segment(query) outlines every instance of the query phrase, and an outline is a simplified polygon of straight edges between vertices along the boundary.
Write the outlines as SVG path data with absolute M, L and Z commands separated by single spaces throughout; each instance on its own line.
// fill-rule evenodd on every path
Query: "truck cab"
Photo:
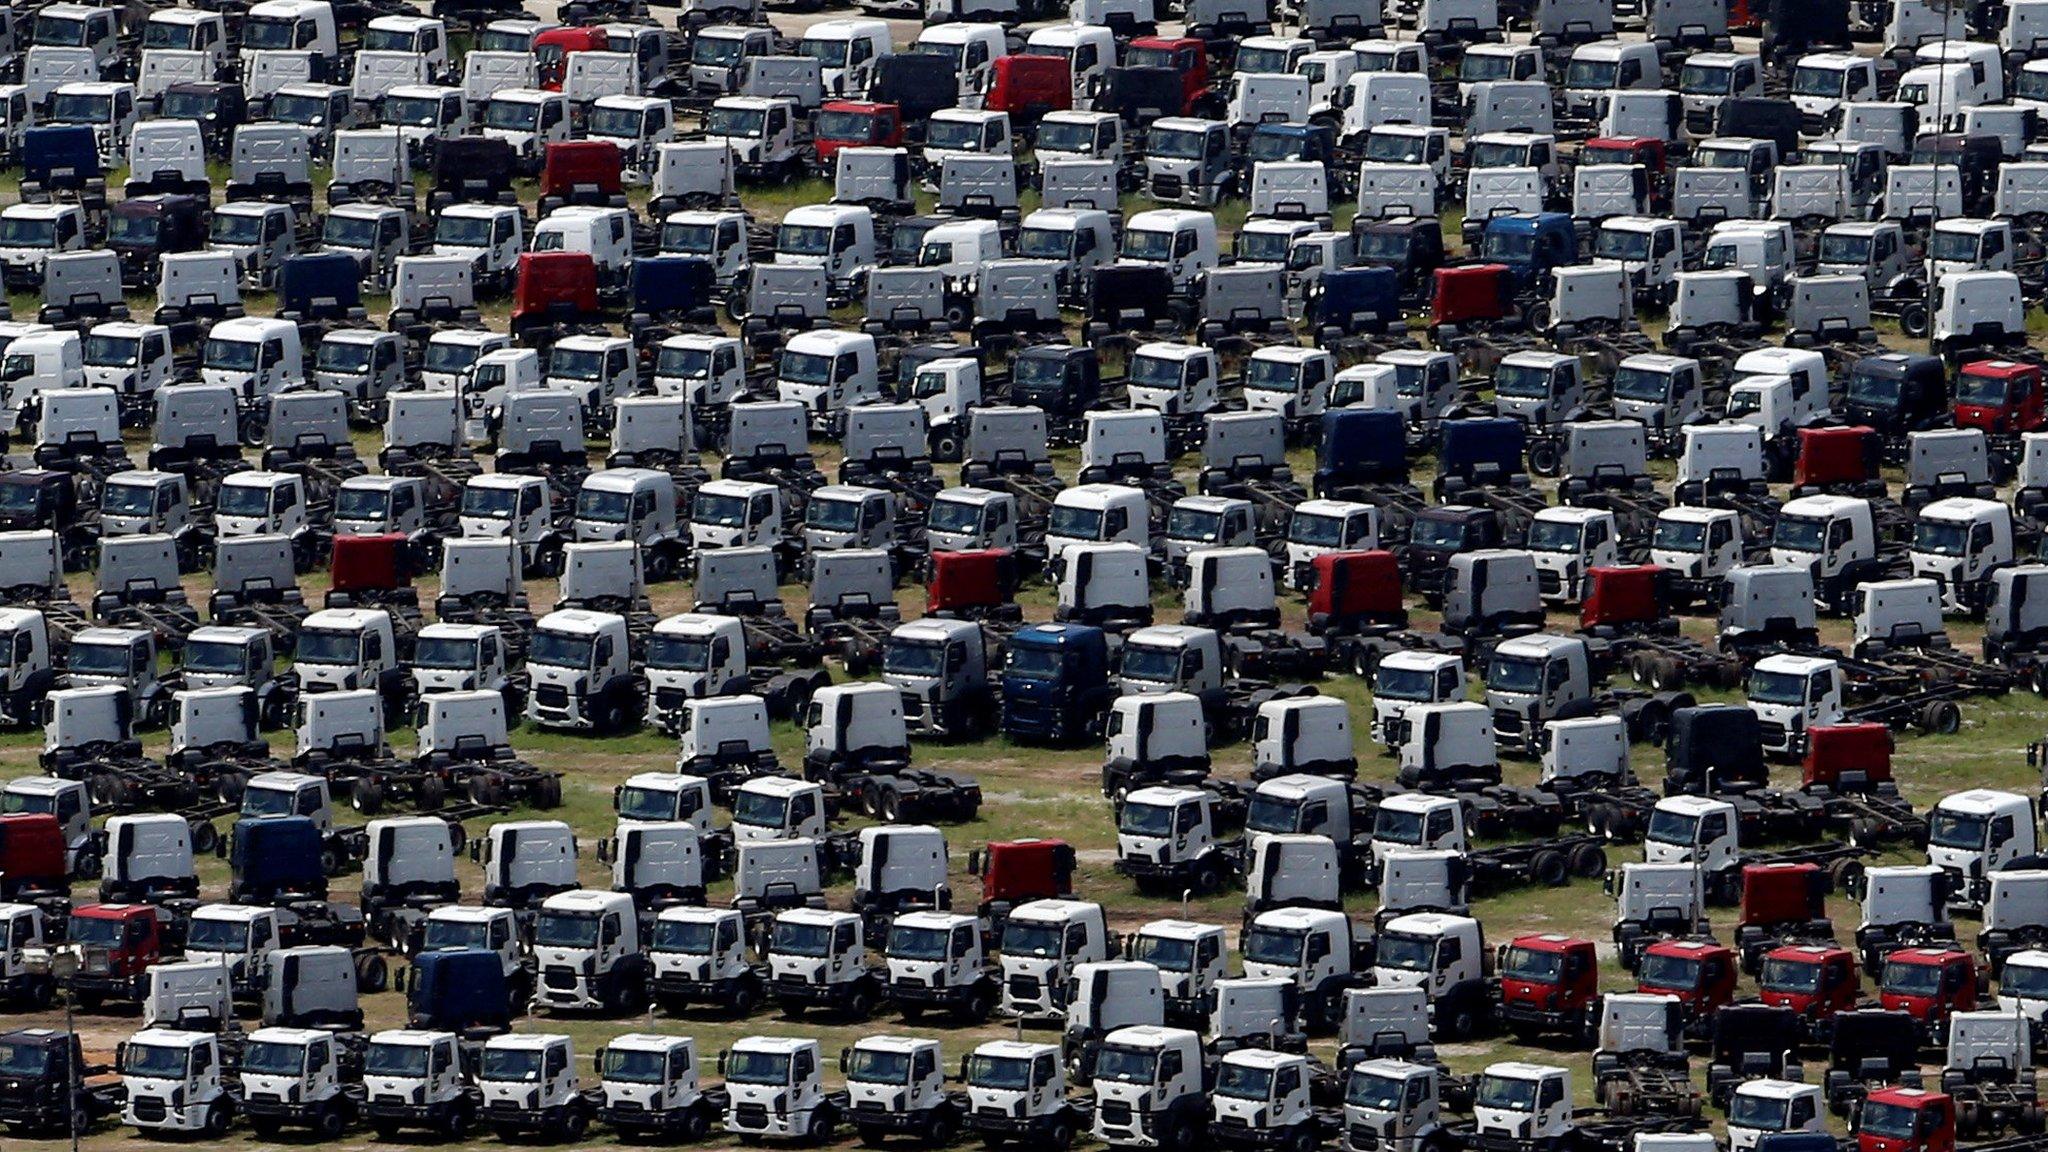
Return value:
M 1825 1132 L 1825 1098 L 1821 1085 L 1765 1078 L 1746 1081 L 1736 1086 L 1728 1105 L 1728 1137 L 1730 1152 L 1756 1152 L 1765 1137 L 1782 1133 Z
M 1612 567 L 1620 563 L 1620 530 L 1613 512 L 1586 508 L 1556 507 L 1539 511 L 1530 523 L 1527 547 L 1535 558 L 1542 597 L 1547 602 L 1577 603 L 1590 589 L 1591 570 L 1598 567 Z
M 1571 1075 L 1567 1068 L 1510 1061 L 1490 1064 L 1480 1072 L 1473 1105 L 1478 1137 L 1490 1145 L 1519 1152 L 1533 1152 L 1567 1138 L 1573 1129 Z
M 144 1028 L 118 1046 L 117 1060 L 125 1096 L 121 1122 L 142 1130 L 205 1134 L 215 1139 L 226 1136 L 236 1108 L 225 1080 L 225 1066 L 216 1035 L 163 1028 Z
M 815 1039 L 754 1036 L 741 1039 L 720 1055 L 719 1064 L 729 1097 L 723 1124 L 727 1132 L 753 1140 L 763 1137 L 817 1140 L 829 1134 L 838 1121 L 840 1109 L 823 1089 L 820 1047 Z
M 999 1007 L 1004 1014 L 1026 1020 L 1063 1020 L 1067 1008 L 1068 982 L 1076 965 L 1109 959 L 1109 940 L 1102 906 L 1068 899 L 1045 899 L 1018 905 L 1004 924 L 1001 952 L 1003 999 Z

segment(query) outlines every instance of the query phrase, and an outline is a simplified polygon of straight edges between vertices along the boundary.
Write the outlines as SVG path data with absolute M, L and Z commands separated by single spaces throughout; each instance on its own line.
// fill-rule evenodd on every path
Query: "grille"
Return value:
M 1009 982 L 1009 990 L 1013 997 L 1030 999 L 1038 996 L 1041 986 L 1040 982 L 1036 977 L 1022 976 L 1013 976 Z
M 547 986 L 554 989 L 573 989 L 576 985 L 576 974 L 573 969 L 551 965 L 545 972 L 545 981 Z
M 535 690 L 535 701 L 543 706 L 556 707 L 566 707 L 569 697 L 566 687 L 557 685 L 542 685 Z
M 1152 181 L 1152 192 L 1155 199 L 1170 199 L 1179 197 L 1183 191 L 1184 183 L 1181 177 L 1175 176 L 1155 176 Z
M 167 1103 L 160 1098 L 150 1097 L 142 1097 L 134 1100 L 132 1106 L 136 1119 L 144 1121 L 161 1121 L 168 1115 Z
M 1552 595 L 1560 593 L 1562 589 L 1562 578 L 1560 573 L 1553 571 L 1545 570 L 1539 572 L 1539 588 L 1542 593 Z
M 1496 731 L 1500 733 L 1519 733 L 1523 726 L 1522 717 L 1519 713 L 1509 710 L 1497 709 L 1493 712 Z
M 1099 1114 L 1104 1123 L 1126 1128 L 1132 1120 L 1133 1110 L 1128 1102 L 1111 1102 L 1100 1105 Z

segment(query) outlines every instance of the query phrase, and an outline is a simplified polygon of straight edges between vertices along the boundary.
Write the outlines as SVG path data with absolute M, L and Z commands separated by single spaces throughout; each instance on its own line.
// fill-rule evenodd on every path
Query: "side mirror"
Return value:
M 487 841 L 480 838 L 475 840 L 471 840 L 468 845 L 468 854 L 471 861 L 481 863 L 483 854 L 482 850 Z
M 957 1080 L 965 1084 L 968 1080 L 968 1070 L 971 1057 L 968 1055 L 963 1055 L 960 1060 Z
M 839 1052 L 839 1059 L 838 1063 L 840 1072 L 843 1076 L 847 1072 L 850 1062 L 851 1047 L 842 1047 Z
M 717 1061 L 717 1068 L 722 1078 L 726 1074 L 728 1063 L 729 1051 L 721 1051 L 718 1056 Z

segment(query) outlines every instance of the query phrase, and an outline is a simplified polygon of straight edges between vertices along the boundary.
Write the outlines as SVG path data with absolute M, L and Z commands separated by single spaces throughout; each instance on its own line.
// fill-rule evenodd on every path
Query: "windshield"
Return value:
M 398 1078 L 424 1078 L 428 1073 L 430 1049 L 426 1045 L 383 1042 L 372 1042 L 365 1055 L 364 1070 L 366 1074 Z
M 360 638 L 357 633 L 343 630 L 301 630 L 297 644 L 295 657 L 298 662 L 330 664 L 357 664 Z
M 208 368 L 236 371 L 253 371 L 257 364 L 259 348 L 258 342 L 218 338 L 209 338 L 204 346 L 203 365 Z
M 1368 136 L 1366 143 L 1365 158 L 1369 161 L 1410 164 L 1424 162 L 1424 140 L 1419 136 L 1381 132 L 1376 132 Z
M 1193 941 L 1167 937 L 1142 932 L 1133 940 L 1132 959 L 1150 964 L 1164 972 L 1188 972 L 1192 970 L 1195 946 Z
M 1947 556 L 1963 556 L 1968 554 L 1969 525 L 1922 518 L 1915 524 L 1912 551 Z
M 1978 258 L 1980 243 L 1975 233 L 1946 230 L 1939 230 L 1932 233 L 1930 258 L 1940 261 L 1974 264 Z
M 182 666 L 186 672 L 212 673 L 217 674 L 242 672 L 245 666 L 245 649 L 239 644 L 223 641 L 206 640 L 202 641 L 188 641 L 182 656 Z
M 778 920 L 773 927 L 771 950 L 781 954 L 809 957 L 825 957 L 830 955 L 834 928 L 830 925 Z
M 1168 805 L 1128 802 L 1122 808 L 1118 817 L 1118 830 L 1126 835 L 1153 837 L 1157 838 L 1171 836 L 1173 828 L 1176 806 Z
M 1181 649 L 1138 644 L 1128 644 L 1122 651 L 1119 670 L 1124 678 L 1159 682 L 1173 682 L 1179 675 L 1182 659 Z
M 779 253 L 794 255 L 823 256 L 832 254 L 832 228 L 825 226 L 811 226 L 785 224 L 778 229 L 776 247 Z M 785 353 L 785 364 L 792 354 Z M 811 359 L 825 360 L 815 356 Z
M 1989 823 L 1987 816 L 1959 812 L 1938 806 L 1930 815 L 1928 836 L 1929 844 L 1942 847 L 1974 850 L 1983 848 L 1986 840 Z
M 1302 364 L 1276 359 L 1254 358 L 1247 362 L 1244 385 L 1247 389 L 1293 393 L 1299 388 Z
M 586 487 L 579 492 L 576 515 L 579 519 L 604 523 L 623 524 L 629 522 L 632 504 L 631 493 L 595 490 Z
M 1507 978 L 1534 983 L 1554 983 L 1561 977 L 1564 956 L 1561 952 L 1543 951 L 1521 946 L 1509 947 L 1501 975 Z
M 819 139 L 839 141 L 868 141 L 872 136 L 876 118 L 867 113 L 839 110 L 822 112 L 817 119 L 815 133 Z
M 443 213 L 437 216 L 435 239 L 438 244 L 459 247 L 487 247 L 491 244 L 492 224 L 490 218 L 452 215 Z M 467 367 L 466 362 L 457 367 Z
M 1062 665 L 1059 649 L 1050 647 L 1019 646 L 1011 648 L 1006 667 L 1008 673 L 1025 679 L 1044 680 L 1053 680 L 1059 677 Z
M 1293 238 L 1290 233 L 1262 229 L 1239 232 L 1237 243 L 1239 257 L 1242 261 L 1276 263 L 1285 261 Z
M 1155 1081 L 1159 1050 L 1128 1047 L 1117 1045 L 1105 1045 L 1098 1053 L 1094 1079 L 1101 1081 L 1114 1081 L 1136 1084 L 1150 1084 Z
M 862 504 L 857 500 L 813 499 L 806 509 L 806 526 L 826 531 L 846 532 L 855 530 L 859 525 Z
M 165 91 L 160 98 L 160 109 L 162 118 L 202 121 L 212 117 L 218 102 L 215 93 L 204 91 L 181 91 L 174 88 Z
M 209 230 L 209 238 L 212 243 L 226 245 L 251 245 L 260 243 L 264 217 L 252 214 L 233 214 L 217 212 L 213 215 Z
M 755 791 L 742 791 L 736 795 L 733 808 L 733 819 L 734 823 L 763 827 L 781 827 L 785 820 L 787 807 L 786 798 L 768 793 Z
M 1803 959 L 1766 956 L 1759 978 L 1759 986 L 1766 991 L 1797 993 L 1811 993 L 1818 989 L 1822 965 Z
M 68 939 L 71 943 L 91 947 L 113 947 L 120 943 L 123 930 L 123 921 L 113 918 L 80 916 L 71 919 L 68 924 Z
M 1481 1078 L 1475 1098 L 1475 1107 L 1484 1109 L 1525 1112 L 1534 1112 L 1540 1082 L 1530 1079 L 1514 1078 L 1486 1073 Z
M 845 1076 L 849 1081 L 885 1084 L 909 1084 L 912 1065 L 912 1054 L 906 1051 L 885 1051 L 856 1045 L 850 1053 Z
M 1304 930 L 1273 927 L 1254 924 L 1244 935 L 1241 945 L 1243 959 L 1247 962 L 1279 966 L 1293 966 L 1299 964 L 1304 953 L 1306 934 Z
M 45 119 L 49 123 L 88 124 L 104 124 L 112 119 L 111 96 L 81 93 L 68 93 L 60 90 L 49 97 Z
M 2048 965 L 2025 965 L 2009 963 L 2002 969 L 1999 978 L 1999 985 L 2002 993 L 2020 997 L 2048 998 Z
M 84 343 L 84 361 L 88 366 L 103 367 L 131 367 L 137 364 L 139 356 L 140 340 L 134 337 L 104 335 L 95 333 L 88 335 Z
M 1041 259 L 1064 259 L 1069 255 L 1074 233 L 1063 229 L 1042 227 L 1024 228 L 1019 234 L 1018 251 L 1020 256 Z
M 1376 811 L 1372 838 L 1376 841 L 1392 844 L 1420 844 L 1423 837 L 1424 813 L 1384 806 Z
M 788 1054 L 736 1048 L 729 1052 L 725 1072 L 726 1081 L 745 1084 L 780 1085 L 788 1083 L 790 1058 Z
M 1728 1121 L 1729 1126 L 1766 1131 L 1777 1131 L 1783 1128 L 1785 1120 L 1786 1102 L 1781 1099 L 1771 1098 L 1751 1093 L 1737 1092 L 1733 1097 L 1729 1106 Z
M 1625 366 L 1618 369 L 1613 381 L 1613 392 L 1618 397 L 1636 401 L 1661 402 L 1666 398 L 1671 377 L 1661 372 L 1642 368 Z
M 1197 159 L 1202 156 L 1207 138 L 1206 133 L 1192 131 L 1154 129 L 1147 136 L 1147 154 L 1170 159 Z
M 698 955 L 709 955 L 712 949 L 715 924 L 709 921 L 659 919 L 655 924 L 652 947 L 657 951 Z M 622 803 L 620 816 L 628 815 Z
M 1261 1100 L 1270 1099 L 1274 1069 L 1227 1061 L 1220 1067 L 1215 1090 L 1216 1095 L 1234 1099 Z
M 1369 1111 L 1390 1112 L 1399 1108 L 1405 1086 L 1403 1081 L 1391 1077 L 1376 1075 L 1355 1067 L 1348 1080 L 1345 1104 Z
M 1544 664 L 1542 659 L 1495 655 L 1489 662 L 1485 679 L 1488 688 L 1503 692 L 1528 694 L 1537 692 L 1541 687 Z
M 658 669 L 697 672 L 706 671 L 710 665 L 711 639 L 706 637 L 657 634 L 650 637 L 647 655 L 647 666 Z
M 114 215 L 110 227 L 109 242 L 115 245 L 130 246 L 150 246 L 156 243 L 160 230 L 160 217 L 153 215 L 123 214 Z
M 1795 68 L 1792 80 L 1792 93 L 1797 96 L 1822 97 L 1841 97 L 1847 74 L 1846 70 L 1821 66 L 1802 65 Z
M 1643 987 L 1669 989 L 1692 989 L 1696 987 L 1699 968 L 1699 960 L 1686 956 L 1646 953 L 1642 959 L 1640 982 Z
M 1693 95 L 1726 95 L 1730 91 L 1732 70 L 1729 66 L 1687 63 L 1681 69 L 1679 89 L 1682 94 Z
M 82 643 L 74 642 L 66 654 L 65 665 L 70 672 L 94 675 L 125 675 L 129 670 L 129 648 L 123 643 Z
M 487 1046 L 482 1055 L 480 1079 L 489 1081 L 534 1082 L 539 1079 L 543 1053 L 538 1049 L 516 1049 Z
M 470 485 L 463 490 L 461 515 L 465 517 L 495 519 L 510 519 L 516 504 L 518 493 L 511 488 L 494 488 Z
M 155 1079 L 183 1079 L 189 1051 L 182 1047 L 131 1042 L 122 1050 L 121 1071 L 124 1076 Z
M 980 505 L 967 501 L 948 499 L 941 499 L 933 503 L 928 518 L 928 530 L 949 533 L 972 533 L 979 525 L 981 516 Z
M 0 245 L 12 247 L 48 247 L 53 245 L 55 225 L 53 220 L 29 218 L 9 215 L 0 215 Z
M 220 487 L 217 498 L 217 512 L 222 515 L 250 517 L 260 517 L 268 514 L 270 501 L 268 488 L 245 484 L 227 484 Z
M 1900 398 L 1903 382 L 1899 377 L 1860 373 L 1853 373 L 1848 386 L 1847 397 L 1851 402 L 1872 405 L 1895 406 Z
M 365 342 L 330 339 L 322 340 L 317 347 L 316 367 L 323 371 L 354 373 L 367 370 L 375 345 Z
M 1497 395 L 1524 398 L 1543 398 L 1550 392 L 1551 372 L 1549 367 L 1503 363 L 1496 368 L 1494 376 L 1494 388 Z
M 1125 258 L 1141 261 L 1161 262 L 1169 259 L 1172 253 L 1174 237 L 1172 232 L 1163 230 L 1134 230 L 1127 230 L 1123 238 L 1121 253 Z
M 1696 815 L 1659 807 L 1653 811 L 1646 839 L 1657 843 L 1689 847 L 1695 843 L 1698 820 Z
M 908 926 L 899 924 L 891 928 L 886 951 L 890 957 L 918 961 L 939 961 L 948 958 L 951 929 L 942 927 Z
M 1288 542 L 1317 547 L 1336 547 L 1342 544 L 1345 518 L 1337 515 L 1297 512 L 1289 521 Z
M 1467 50 L 1461 59 L 1458 78 L 1461 83 L 1472 83 L 1513 79 L 1515 57 L 1497 52 L 1479 52 Z
M 278 93 L 272 97 L 269 110 L 270 119 L 299 125 L 316 126 L 324 123 L 330 108 L 330 101 L 324 96 Z
M 1028 1058 L 990 1056 L 977 1053 L 969 1057 L 968 1078 L 970 1085 L 983 1088 L 1010 1091 L 1020 1091 L 1028 1089 L 1031 1083 L 1031 1062 Z
M 694 38 L 690 59 L 693 64 L 707 65 L 730 66 L 741 60 L 744 54 L 745 44 L 743 40 L 724 36 L 700 35 Z
M 1566 78 L 1566 87 L 1573 89 L 1605 89 L 1615 86 L 1618 64 L 1614 61 L 1575 59 L 1569 65 Z
M 1829 521 L 1823 517 L 1788 515 L 1781 513 L 1776 519 L 1773 530 L 1772 544 L 1774 548 L 1806 552 L 1819 552 L 1823 548 Z
M 662 1084 L 668 1080 L 667 1056 L 664 1052 L 626 1049 L 614 1045 L 604 1049 L 600 1075 L 604 1080 L 622 1083 L 641 1084 Z
M 781 357 L 777 376 L 782 380 L 798 384 L 825 385 L 832 381 L 834 358 L 829 355 L 785 350 Z
M 426 922 L 423 950 L 430 951 L 457 949 L 482 949 L 488 947 L 488 924 L 478 921 L 456 920 L 429 918 Z
M 1054 121 L 1048 120 L 1040 125 L 1036 148 L 1039 152 L 1092 153 L 1095 145 L 1096 131 L 1094 124 Z
M 1669 551 L 1699 552 L 1704 550 L 1708 525 L 1702 522 L 1658 518 L 1656 522 L 1653 535 L 1652 548 Z
M 1004 925 L 1002 937 L 1002 953 L 1014 957 L 1057 958 L 1062 955 L 1063 926 L 1059 924 L 1028 921 L 1012 918 Z
M 944 671 L 946 649 L 944 644 L 892 639 L 884 650 L 884 673 L 914 677 L 937 677 Z
M 1196 508 L 1174 507 L 1170 514 L 1167 529 L 1168 537 L 1178 541 L 1201 542 L 1216 542 L 1219 538 L 1223 518 L 1220 512 Z
M 590 636 L 571 635 L 543 628 L 534 634 L 529 662 L 534 664 L 579 669 L 589 668 L 595 639 Z
M 544 910 L 539 915 L 535 928 L 535 943 L 545 946 L 572 948 L 589 948 L 595 946 L 599 937 L 601 917 L 593 913 Z
M 819 61 L 821 67 L 842 67 L 846 64 L 851 41 L 842 40 L 827 40 L 806 38 L 798 43 L 798 52 L 803 56 Z
M 331 247 L 366 249 L 376 247 L 379 220 L 371 218 L 328 215 L 323 230 L 323 241 Z
M 485 111 L 485 127 L 511 131 L 530 132 L 535 130 L 541 108 L 541 104 L 499 100 L 492 100 L 487 103 Z M 711 117 L 716 118 L 718 110 L 714 110 Z
M 1375 670 L 1372 692 L 1374 696 L 1395 700 L 1428 702 L 1435 699 L 1436 672 L 1424 669 L 1408 669 L 1382 662 Z
M 1820 237 L 1819 262 L 1823 264 L 1864 266 L 1868 262 L 1873 238 L 1867 235 L 1826 232 Z
M 1856 1131 L 1861 1134 L 1908 1141 L 1917 1134 L 1922 1111 L 1892 1102 L 1866 1100 L 1863 1104 L 1856 1125 Z
M 1482 141 L 1472 146 L 1469 157 L 1469 166 L 1474 169 L 1528 167 L 1529 145 L 1517 142 L 1495 141 Z
M 188 952 L 238 953 L 246 951 L 249 925 L 244 921 L 209 917 L 195 917 L 190 923 L 186 944 Z
M 1384 934 L 1379 938 L 1375 962 L 1376 966 L 1416 972 L 1425 972 L 1432 969 L 1436 950 L 1436 940 L 1432 937 L 1422 937 L 1399 934 Z
M 1574 521 L 1538 518 L 1531 522 L 1526 549 L 1535 552 L 1574 554 L 1578 551 L 1582 526 Z
M 442 100 L 438 97 L 386 95 L 382 104 L 382 118 L 388 124 L 398 126 L 433 127 L 439 123 Z
M 663 347 L 659 352 L 655 370 L 657 375 L 672 377 L 709 377 L 711 356 L 709 349 L 690 347 Z
M 449 670 L 470 670 L 476 666 L 476 642 L 468 638 L 440 636 L 418 638 L 412 663 L 418 667 Z
M 1534 252 L 1534 234 L 1526 231 L 1512 231 L 1489 227 L 1483 236 L 1482 243 L 1483 255 L 1487 260 L 1510 263 L 1525 263 Z
M 1299 800 L 1272 796 L 1256 791 L 1249 802 L 1245 820 L 1247 831 L 1284 834 L 1298 832 L 1303 807 Z
M 1751 672 L 1745 692 L 1751 702 L 1797 705 L 1803 703 L 1805 697 L 1806 677 L 1802 674 L 1760 669 Z
M 970 120 L 947 119 L 927 121 L 926 149 L 978 151 L 982 134 L 980 122 Z
M 1291 50 L 1287 48 L 1265 47 L 1246 47 L 1240 49 L 1236 57 L 1234 70 L 1238 73 L 1288 73 L 1291 69 Z
M 1650 237 L 1648 233 L 1622 230 L 1613 228 L 1601 228 L 1596 236 L 1595 255 L 1602 258 L 1627 261 L 1645 261 L 1649 256 Z
M 1895 960 L 1887 960 L 1882 968 L 1881 987 L 1886 992 L 1911 996 L 1932 996 L 1941 990 L 1943 970 L 1940 966 L 1932 964 L 1903 963 Z
M 1103 510 L 1087 508 L 1069 504 L 1055 504 L 1051 512 L 1048 524 L 1048 534 L 1052 536 L 1093 541 L 1101 538 L 1104 516 Z
M 299 1045 L 273 1041 L 251 1041 L 245 1045 L 241 1059 L 241 1069 L 244 1073 L 279 1076 L 285 1075 L 298 1076 L 303 1068 L 306 1050 Z
M 2002 406 L 2008 402 L 2010 385 L 2018 383 L 2004 378 L 1965 371 L 1957 380 L 1956 401 L 1961 404 L 1985 406 Z
M 706 493 L 700 490 L 692 500 L 692 520 L 696 523 L 720 527 L 740 527 L 746 523 L 748 500 L 743 496 Z

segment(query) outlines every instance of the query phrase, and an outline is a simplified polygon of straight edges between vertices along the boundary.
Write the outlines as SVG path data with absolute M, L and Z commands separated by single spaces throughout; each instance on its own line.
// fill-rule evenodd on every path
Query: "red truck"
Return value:
M 1793 479 L 1795 497 L 1807 495 L 1884 496 L 1884 482 L 1880 475 L 1884 440 L 1871 427 L 1858 426 L 1807 428 L 1798 430 L 1798 456 Z
M 1017 905 L 1035 900 L 1071 896 L 1076 856 L 1071 845 L 1062 840 L 1030 838 L 989 843 L 985 849 L 969 853 L 968 870 L 980 879 L 983 891 L 979 914 L 998 921 Z
M 1017 54 L 997 58 L 993 63 L 993 75 L 983 103 L 984 110 L 1008 112 L 1014 126 L 1035 125 L 1047 112 L 1069 110 L 1072 106 L 1073 88 L 1069 63 L 1065 57 L 1052 55 Z
M 1879 1000 L 1884 1009 L 1903 1011 L 1914 1018 L 1930 1041 L 1944 1039 L 1948 1020 L 1954 1013 L 1976 1010 L 1988 992 L 1988 969 L 1980 967 L 1973 956 L 1960 948 L 1931 946 L 1900 949 L 1887 954 L 1879 976 Z
M 901 147 L 905 139 L 902 112 L 897 104 L 842 100 L 824 102 L 819 111 L 814 126 L 814 162 L 818 173 L 830 177 L 835 170 L 837 153 L 848 147 Z
M 609 40 L 603 29 L 595 26 L 553 27 L 538 34 L 534 39 L 531 51 L 535 58 L 539 88 L 550 91 L 560 91 L 566 74 L 568 57 L 576 52 L 609 50 Z
M 1339 636 L 1361 631 L 1377 625 L 1404 627 L 1409 619 L 1404 605 L 1402 584 L 1397 558 L 1388 550 L 1326 553 L 1315 557 L 1309 562 L 1308 629 L 1312 634 Z
M 1956 1109 L 1952 1098 L 1945 1093 L 1921 1088 L 1893 1086 L 1872 1091 L 1864 1100 L 1854 1123 L 1858 1152 L 1954 1152 L 1956 1145 Z
M 2044 405 L 2043 370 L 2040 365 L 2000 359 L 1970 362 L 1961 367 L 1955 387 L 1954 417 L 1957 427 L 1978 428 L 1993 436 L 2033 432 L 2048 427 L 2048 405 Z
M 1665 940 L 1651 945 L 1642 953 L 1637 974 L 1637 992 L 1676 996 L 1686 1012 L 1689 1033 L 1702 1036 L 1710 1033 L 1715 1012 L 1734 1001 L 1738 976 L 1738 959 L 1734 949 L 1710 940 Z
M 68 941 L 82 949 L 82 959 L 75 973 L 63 984 L 75 1005 L 90 1012 L 109 1000 L 139 1003 L 146 993 L 148 968 L 163 958 L 165 947 L 163 927 L 158 909 L 146 904 L 92 904 L 75 909 L 68 924 Z
M 1833 1016 L 1854 1009 L 1860 994 L 1860 974 L 1853 952 L 1833 944 L 1798 944 L 1775 948 L 1764 955 L 1758 981 L 1762 1001 L 1767 1005 L 1791 1008 L 1799 1017 L 1808 1037 L 1826 1036 Z
M 1206 102 L 1212 80 L 1207 49 L 1203 41 L 1191 38 L 1141 37 L 1132 40 L 1123 52 L 1122 67 L 1126 69 L 1153 68 L 1170 70 L 1180 76 L 1182 88 L 1182 107 L 1175 113 L 1184 116 L 1196 114 L 1198 107 Z
M 1582 145 L 1578 162 L 1579 166 L 1598 165 L 1638 165 L 1644 169 L 1650 191 L 1649 206 L 1652 215 L 1669 212 L 1671 179 L 1667 169 L 1667 145 L 1665 141 L 1649 137 L 1622 137 L 1597 137 L 1589 139 Z
M 1597 1024 L 1593 1011 L 1599 996 L 1597 951 L 1593 941 L 1558 934 L 1529 934 L 1514 939 L 1502 946 L 1497 965 L 1501 989 L 1500 1015 L 1512 1033 L 1525 1042 L 1543 1033 L 1561 1033 L 1582 1041 Z
M 983 621 L 1021 620 L 1021 610 L 1014 601 L 1019 579 L 1017 559 L 1009 549 L 981 549 L 977 550 L 932 553 L 930 577 L 927 584 L 927 614 Z
M 54 813 L 21 813 L 0 814 L 0 899 L 67 902 L 70 882 L 64 830 Z
M 1745 864 L 1741 874 L 1742 890 L 1736 940 L 1745 972 L 1758 972 L 1765 954 L 1792 941 L 1832 940 L 1834 928 L 1826 913 L 1827 876 L 1816 863 Z

